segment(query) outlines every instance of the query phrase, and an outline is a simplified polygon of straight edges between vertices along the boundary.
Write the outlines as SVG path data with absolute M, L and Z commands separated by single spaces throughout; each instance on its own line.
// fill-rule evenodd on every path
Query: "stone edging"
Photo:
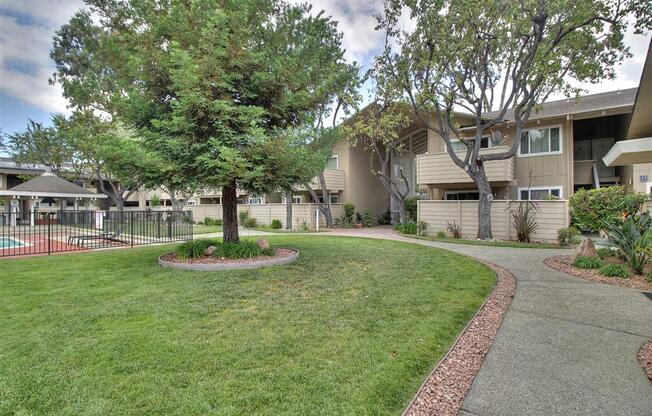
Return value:
M 645 344 L 640 349 L 638 354 L 638 358 L 643 369 L 646 373 L 649 380 L 652 384 L 652 339 Z
M 164 267 L 190 271 L 217 271 L 236 270 L 255 269 L 291 263 L 297 260 L 300 254 L 298 250 L 292 249 L 287 249 L 294 251 L 294 254 L 286 257 L 266 259 L 252 262 L 216 263 L 180 263 L 163 260 L 163 256 L 164 256 L 170 253 L 167 253 L 158 258 L 158 264 Z
M 430 415 L 457 415 L 461 409 L 465 398 L 488 352 L 511 302 L 516 290 L 516 279 L 509 271 L 491 263 L 475 259 L 493 269 L 497 275 L 497 283 L 492 292 L 485 302 L 460 334 L 449 350 L 434 368 L 403 413 L 403 416 Z

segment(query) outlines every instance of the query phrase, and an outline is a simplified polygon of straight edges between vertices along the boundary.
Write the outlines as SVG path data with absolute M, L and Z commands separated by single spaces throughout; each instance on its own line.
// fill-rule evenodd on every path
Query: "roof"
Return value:
M 545 102 L 539 111 L 533 110 L 528 120 L 533 120 L 558 117 L 595 111 L 624 107 L 633 106 L 635 101 L 638 88 L 627 89 L 587 95 L 576 98 L 570 98 L 559 100 Z M 505 121 L 514 121 L 514 113 L 512 108 L 505 113 Z M 499 111 L 494 111 L 483 114 L 485 118 L 492 118 L 498 116 Z
M 630 120 L 627 133 L 627 139 L 633 139 L 652 136 L 652 109 L 652 38 L 648 48 L 646 60 L 641 75 L 639 84 L 639 88 Z
M 106 198 L 106 195 L 97 194 L 48 172 L 44 172 L 39 176 L 33 178 L 6 191 L 0 191 L 0 195 L 11 195 L 63 197 L 94 198 Z
M 40 173 L 44 172 L 48 170 L 45 165 L 40 164 L 24 163 L 20 163 L 16 162 L 12 159 L 7 157 L 0 157 L 0 168 L 3 172 L 15 174 L 32 173 Z

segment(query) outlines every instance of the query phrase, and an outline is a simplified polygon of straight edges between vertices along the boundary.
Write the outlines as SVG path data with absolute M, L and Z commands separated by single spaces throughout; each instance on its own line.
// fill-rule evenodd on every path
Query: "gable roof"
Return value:
M 106 195 L 97 194 L 48 172 L 44 172 L 39 176 L 33 178 L 6 191 L 0 191 L 0 194 L 15 195 L 25 195 L 61 197 L 99 198 L 106 198 Z
M 582 96 L 577 98 L 568 98 L 560 100 L 550 101 L 544 103 L 539 111 L 533 110 L 529 118 L 531 120 L 559 117 L 590 112 L 624 107 L 633 106 L 635 101 L 638 88 L 626 89 Z M 513 109 L 509 109 L 506 113 L 504 119 L 510 122 L 515 120 Z M 499 111 L 493 111 L 484 114 L 484 118 L 492 118 L 498 116 Z

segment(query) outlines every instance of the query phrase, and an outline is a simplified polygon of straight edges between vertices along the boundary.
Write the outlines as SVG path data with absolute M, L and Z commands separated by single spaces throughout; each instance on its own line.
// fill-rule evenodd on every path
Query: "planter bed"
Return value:
M 295 261 L 299 256 L 299 250 L 284 248 L 276 248 L 276 256 L 260 256 L 252 258 L 230 259 L 211 256 L 206 256 L 196 259 L 186 259 L 182 260 L 178 259 L 177 254 L 173 252 L 160 256 L 158 261 L 161 266 L 166 267 L 184 270 L 199 271 L 213 271 L 243 269 L 253 269 L 278 265 L 285 264 Z
M 652 382 L 652 340 L 649 340 L 640 350 L 638 355 L 641 365 L 646 373 L 650 381 Z
M 574 256 L 552 256 L 543 261 L 550 268 L 570 274 L 584 279 L 622 287 L 644 290 L 652 290 L 652 282 L 646 281 L 646 276 L 642 275 L 631 274 L 629 278 L 610 277 L 601 275 L 597 269 L 584 269 L 578 268 L 572 265 Z M 621 261 L 614 258 L 608 258 L 603 260 L 605 264 L 609 263 L 620 264 L 625 264 Z

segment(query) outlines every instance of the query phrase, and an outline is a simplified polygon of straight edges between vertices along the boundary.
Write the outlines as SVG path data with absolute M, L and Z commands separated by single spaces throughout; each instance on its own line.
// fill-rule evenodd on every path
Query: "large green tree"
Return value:
M 623 42 L 624 33 L 633 25 L 636 33 L 646 32 L 652 25 L 652 3 L 648 0 L 524 0 L 487 0 L 480 3 L 474 0 L 389 0 L 378 25 L 387 35 L 386 47 L 376 60 L 373 74 L 381 96 L 407 101 L 425 126 L 444 140 L 449 155 L 456 165 L 465 170 L 478 188 L 480 196 L 478 239 L 492 238 L 491 217 L 492 190 L 483 165 L 489 161 L 507 159 L 515 155 L 519 146 L 521 134 L 533 109 L 546 101 L 552 93 L 578 93 L 574 86 L 578 81 L 595 83 L 614 76 L 616 65 L 630 54 Z M 506 125 L 508 118 L 516 129 L 511 145 L 504 153 L 480 154 L 481 137 L 490 134 L 496 143 L 505 140 L 496 130 Z M 473 131 L 463 133 L 456 118 L 457 110 L 470 113 L 475 122 Z M 467 148 L 462 154 L 456 153 L 450 142 L 459 139 Z M 404 30 L 406 19 L 412 22 L 411 30 Z M 485 113 L 496 110 L 491 117 Z
M 339 33 L 335 22 L 305 5 L 291 5 L 278 0 L 206 0 L 186 1 L 120 0 L 86 0 L 87 10 L 79 12 L 56 33 L 51 54 L 57 69 L 52 81 L 61 83 L 64 93 L 73 106 L 112 114 L 128 127 L 135 129 L 149 147 L 176 169 L 182 180 L 194 181 L 203 187 L 221 188 L 224 212 L 224 237 L 226 241 L 238 242 L 236 188 L 260 195 L 278 188 L 277 177 L 265 173 L 273 170 L 268 159 L 258 157 L 260 149 L 275 143 L 282 146 L 284 129 L 312 124 L 323 109 L 335 104 L 342 73 L 351 73 L 352 66 L 345 62 Z

